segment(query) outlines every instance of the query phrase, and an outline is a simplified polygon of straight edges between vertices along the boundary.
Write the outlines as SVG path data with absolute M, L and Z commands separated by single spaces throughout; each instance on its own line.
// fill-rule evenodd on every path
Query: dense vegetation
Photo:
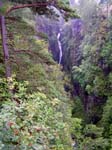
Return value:
M 111 115 L 112 87 L 112 62 L 111 64 L 112 56 L 112 50 L 111 31 L 112 27 L 111 18 L 111 12 L 110 8 L 111 6 L 111 2 L 106 2 L 108 3 L 101 4 L 99 8 L 97 8 L 96 4 L 90 1 L 90 4 L 87 4 L 84 0 L 80 9 L 82 18 L 84 23 L 83 36 L 84 34 L 83 40 L 81 39 L 80 49 L 81 55 L 77 55 L 80 56 L 80 62 L 74 65 L 73 63 L 72 72 L 72 80 L 74 85 L 75 93 L 75 98 L 76 96 L 73 112 L 73 116 L 77 116 L 81 115 L 86 124 L 84 125 L 83 134 L 84 137 L 82 149 L 85 147 L 85 149 L 91 150 L 95 149 L 96 150 L 103 149 L 101 150 L 111 149 Z M 82 108 L 82 111 L 83 115 L 77 112 L 78 111 L 77 107 L 80 107 L 80 112 Z M 88 6 L 88 11 L 87 9 Z M 83 109 L 82 107 L 83 104 Z
M 0 57 L 1 61 L 0 64 L 1 68 L 0 91 L 0 105 L 1 103 L 0 112 L 0 148 L 4 150 L 15 149 L 15 150 L 19 149 L 23 150 L 27 149 L 56 149 L 58 150 L 71 149 L 70 127 L 71 117 L 70 110 L 70 106 L 68 102 L 69 98 L 69 94 L 64 91 L 64 87 L 65 81 L 69 83 L 66 75 L 60 71 L 60 67 L 53 61 L 52 56 L 48 51 L 48 46 L 47 41 L 37 38 L 36 34 L 36 30 L 34 28 L 34 16 L 35 10 L 33 13 L 30 9 L 18 10 L 7 15 L 2 11 L 7 12 L 7 8 L 4 3 L 1 8 L 2 15 L 5 15 L 5 23 L 2 16 L 1 21 L 1 48 Z M 4 36 L 3 34 L 4 29 L 6 34 L 7 39 L 3 40 Z M 32 23 L 27 23 L 28 19 L 32 19 Z M 12 4 L 14 3 L 9 3 L 9 8 Z M 5 58 L 5 66 L 4 63 L 3 58 Z M 3 27 L 2 21 L 5 25 Z M 15 5 L 20 6 L 18 3 Z M 5 73 L 6 75 L 7 78 L 5 78 Z M 6 55 L 8 52 L 8 57 Z
M 112 11 L 112 1 L 105 0 L 98 3 L 94 0 L 79 0 L 79 4 L 72 1 L 70 1 L 70 9 L 68 0 L 63 1 L 31 0 L 21 1 L 23 0 L 0 0 L 0 26 L 1 30 L 0 43 L 0 149 L 3 150 L 83 150 L 112 150 L 112 19 L 111 15 Z M 75 12 L 77 8 L 77 15 Z

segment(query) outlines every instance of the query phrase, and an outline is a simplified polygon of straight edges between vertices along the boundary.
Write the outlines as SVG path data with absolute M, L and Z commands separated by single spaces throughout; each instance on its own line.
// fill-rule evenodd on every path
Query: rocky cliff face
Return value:
M 82 23 L 81 19 L 73 19 L 75 20 L 71 20 L 67 25 L 66 23 L 63 29 L 62 36 L 62 40 L 63 56 L 62 63 L 64 70 L 66 70 L 67 72 L 67 70 L 71 71 L 71 70 L 74 65 L 78 66 L 80 64 L 81 58 L 82 53 L 80 47 L 81 42 L 83 39 L 83 21 Z
M 49 45 L 49 49 L 53 55 L 54 60 L 58 62 L 59 62 L 60 53 L 60 49 L 59 48 L 57 36 L 60 31 L 60 43 L 60 44 L 62 48 L 62 52 L 63 52 L 61 64 L 63 65 L 64 70 L 71 70 L 72 66 L 81 64 L 80 63 L 81 57 L 81 53 L 80 46 L 81 42 L 83 39 L 83 21 L 82 23 L 81 19 L 74 19 L 66 23 L 62 24 L 59 22 L 50 20 L 46 18 L 38 18 L 37 25 L 37 27 L 40 32 L 45 32 L 48 37 Z M 60 28 L 61 29 L 61 33 L 60 30 Z
M 59 50 L 57 36 L 59 32 L 60 28 L 60 22 L 59 22 L 55 20 L 54 20 L 44 17 L 43 18 L 38 16 L 36 18 L 36 28 L 38 33 L 41 32 L 39 33 L 46 34 L 48 42 L 49 42 L 49 51 L 52 53 L 54 60 L 58 62 L 59 58 Z M 39 34 L 36 36 L 41 35 Z

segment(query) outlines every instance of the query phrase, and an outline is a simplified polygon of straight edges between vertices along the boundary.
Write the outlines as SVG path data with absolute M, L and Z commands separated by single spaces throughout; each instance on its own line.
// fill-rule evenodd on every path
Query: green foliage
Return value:
M 65 20 L 68 20 L 70 18 L 77 18 L 80 17 L 76 14 L 75 10 L 71 9 L 68 4 L 68 2 L 64 1 L 64 2 L 60 0 L 58 0 L 58 2 L 57 6 L 61 9 L 63 9 L 65 14 L 64 15 Z
M 18 23 L 18 21 L 11 22 L 9 21 L 7 25 L 8 33 L 11 34 L 11 38 L 8 38 L 8 41 L 10 53 L 10 61 L 12 72 L 16 72 L 17 76 L 16 75 L 17 82 L 15 79 L 9 78 L 8 81 L 1 79 L 0 100 L 1 100 L 0 119 L 1 120 L 0 127 L 0 133 L 1 149 L 6 150 L 10 149 L 14 150 L 19 149 L 23 150 L 24 149 L 38 149 L 43 150 L 41 149 L 70 150 L 71 148 L 70 132 L 71 118 L 71 109 L 68 103 L 69 98 L 64 90 L 64 85 L 66 80 L 66 76 L 60 71 L 61 67 L 54 62 L 51 55 L 48 51 L 48 45 L 46 41 L 38 39 L 34 35 L 34 31 L 32 27 L 28 25 L 20 19 Z M 28 80 L 29 84 L 27 86 L 27 82 L 23 81 Z
M 76 149 L 80 150 L 84 149 L 89 150 L 99 150 L 99 149 L 103 150 L 107 150 L 109 146 L 109 141 L 108 139 L 103 137 L 103 131 L 104 131 L 102 127 L 97 127 L 96 125 L 90 124 L 84 125 L 82 121 L 82 119 L 77 118 L 73 118 L 72 121 L 72 125 L 71 130 L 73 138 L 73 142 L 75 142 L 76 148 Z
M 87 150 L 100 150 L 98 149 L 103 150 L 109 149 L 108 148 L 108 141 L 102 138 L 93 139 L 89 138 L 86 138 L 84 142 L 82 148 L 81 146 L 80 150 L 83 148 L 85 148 Z
M 110 43 L 107 43 L 104 47 L 101 52 L 101 57 L 103 60 L 105 66 L 108 66 L 106 65 L 111 66 L 112 64 L 112 43 L 108 42 Z
M 111 136 L 111 132 L 112 120 L 112 116 L 111 118 L 112 114 L 112 101 L 111 103 L 112 99 L 112 96 L 109 96 L 105 106 L 104 105 L 104 110 L 102 118 L 102 122 L 105 129 L 105 135 L 106 137 L 110 137 Z
M 8 8 L 9 10 L 11 6 L 9 2 L 5 0 L 3 1 L 1 1 L 0 11 L 0 15 L 5 15 L 5 14 L 8 10 Z
M 77 83 L 76 88 L 78 88 L 76 98 L 79 97 L 79 103 L 74 102 L 80 107 L 78 108 L 82 113 L 83 109 L 81 110 L 81 106 L 80 106 L 81 102 L 84 109 L 85 115 L 85 119 L 80 112 L 75 112 L 75 108 L 77 110 L 77 106 L 74 106 L 74 115 L 78 116 L 78 115 L 85 120 L 84 125 L 82 128 L 81 137 L 82 137 L 79 141 L 79 149 L 92 150 L 108 150 L 112 149 L 112 96 L 112 92 L 111 94 L 112 88 L 112 45 L 110 41 L 110 35 L 111 31 L 107 32 L 107 27 L 112 23 L 108 24 L 106 16 L 106 14 L 95 8 L 95 4 L 94 1 L 92 6 L 92 1 L 88 1 L 90 2 L 88 3 L 85 1 L 81 1 L 81 5 L 79 9 L 84 20 L 85 24 L 85 36 L 83 41 L 80 46 L 82 50 L 82 60 L 80 65 L 74 65 L 72 69 L 72 77 L 75 85 L 75 83 Z M 90 124 L 86 124 L 87 122 L 92 123 Z M 99 30 L 96 29 L 99 27 Z M 106 7 L 105 4 L 104 7 Z M 90 13 L 87 12 L 90 11 Z
M 87 62 L 87 60 L 83 62 L 82 63 L 79 67 L 75 66 L 73 67 L 72 71 L 73 75 L 73 79 L 79 82 L 81 86 L 82 87 L 84 88 L 85 86 L 85 90 L 90 94 L 93 93 L 97 96 L 99 95 L 103 95 L 105 93 L 106 95 L 106 84 L 107 84 L 105 80 L 105 78 L 102 71 L 101 70 L 98 66 L 91 63 Z
M 102 150 L 106 150 L 108 147 L 108 140 L 103 138 L 103 128 L 97 127 L 98 126 L 91 124 L 90 124 L 86 125 L 86 126 L 83 132 L 84 132 L 84 136 L 85 136 L 82 146 L 83 144 L 83 148 L 84 146 L 87 150 L 91 150 L 89 149 L 93 150 L 97 150 L 101 149 Z
M 8 27 L 12 32 L 13 33 L 17 32 L 14 35 L 14 39 L 12 40 L 9 39 L 8 43 L 12 43 L 13 48 L 14 46 L 15 51 L 10 50 L 11 54 L 11 59 L 12 61 L 11 66 L 13 70 L 14 73 L 15 71 L 17 75 L 17 79 L 22 80 L 26 80 L 26 78 L 29 82 L 28 91 L 33 92 L 31 91 L 36 91 L 43 92 L 50 98 L 56 98 L 54 97 L 61 99 L 65 101 L 68 99 L 65 92 L 63 87 L 66 81 L 65 80 L 66 77 L 65 76 L 60 70 L 61 69 L 52 58 L 52 56 L 50 52 L 48 52 L 48 46 L 47 41 L 46 41 L 39 39 L 38 40 L 36 36 L 33 35 L 35 34 L 33 29 L 24 22 L 22 21 L 18 22 L 14 22 L 13 24 L 9 24 Z M 25 30 L 22 29 L 25 28 Z M 15 27 L 16 25 L 16 29 Z M 27 33 L 27 37 L 26 35 Z
M 92 137 L 93 135 L 93 138 L 97 138 L 102 136 L 103 130 L 103 128 L 96 127 L 96 125 L 90 124 L 88 126 L 87 124 L 84 130 L 84 134 L 89 137 L 89 136 Z
M 86 35 L 81 45 L 82 53 L 83 58 L 80 65 L 78 66 L 73 66 L 72 70 L 72 74 L 74 82 L 78 82 L 80 86 L 82 93 L 84 93 L 85 97 L 83 101 L 83 95 L 78 95 L 84 103 L 86 106 L 86 113 L 91 116 L 92 114 L 92 117 L 96 110 L 96 114 L 97 115 L 99 111 L 98 109 L 99 109 L 98 105 L 100 105 L 102 111 L 103 104 L 108 97 L 108 96 L 112 94 L 110 93 L 111 87 L 111 62 L 111 44 L 109 41 L 108 37 L 108 33 L 106 33 L 107 20 L 106 19 L 102 19 L 101 22 L 103 23 L 99 25 L 99 30 L 97 33 L 95 29 L 94 30 L 94 25 L 96 28 L 97 24 L 98 18 L 94 18 L 92 15 L 92 20 L 90 20 L 91 25 L 89 25 L 88 30 L 87 32 L 86 30 Z M 85 100 L 85 99 L 87 99 L 87 104 Z M 99 16 L 96 17 L 102 17 L 98 14 Z M 100 119 L 101 117 L 101 112 L 100 114 Z M 95 12 L 96 14 L 99 12 Z M 96 107 L 97 108 L 97 112 L 96 109 Z
M 31 94 L 26 92 L 27 90 L 27 82 L 19 83 L 14 80 L 12 78 L 8 79 L 8 81 L 12 81 L 10 88 L 11 89 L 15 90 L 16 87 L 16 91 L 11 99 L 7 98 L 7 94 L 2 104 L 2 107 L 0 111 L 0 139 L 2 147 L 1 149 L 30 149 L 35 148 L 36 150 L 39 145 L 44 147 L 46 149 L 52 149 L 53 146 L 56 150 L 60 149 L 64 150 L 66 146 L 66 149 L 70 150 L 70 141 L 69 128 L 67 122 L 68 118 L 68 114 L 66 115 L 62 113 L 62 109 L 65 109 L 65 108 L 61 106 L 67 105 L 65 103 L 56 98 L 52 99 L 52 100 L 47 97 L 44 93 L 39 92 L 35 92 Z M 66 114 L 67 113 L 68 113 L 67 108 L 66 106 Z M 7 86 L 7 84 L 4 80 L 4 84 L 6 84 Z M 2 90 L 6 90 L 5 88 Z M 10 100 L 13 99 L 13 101 Z M 65 137 L 66 134 L 66 139 Z
M 62 68 L 53 61 L 52 56 L 48 51 L 47 39 L 46 35 L 40 35 L 46 38 L 44 40 L 40 40 L 35 34 L 33 18 L 33 13 L 28 9 L 24 9 L 24 11 L 19 10 L 15 13 L 9 15 L 17 18 L 22 16 L 23 21 L 19 19 L 14 21 L 7 20 L 7 29 L 9 37 L 7 45 L 8 44 L 10 52 L 10 61 L 12 72 L 16 72 L 18 83 L 15 79 L 9 78 L 8 80 L 1 78 L 0 82 L 0 148 L 3 150 L 9 150 L 7 149 L 16 150 L 18 149 L 23 150 L 29 150 L 33 149 L 48 150 L 52 149 L 57 150 L 71 150 L 70 132 L 75 137 L 74 141 L 77 149 L 82 150 L 82 149 L 89 150 L 105 150 L 112 149 L 112 117 L 111 104 L 112 96 L 111 92 L 112 86 L 112 76 L 111 69 L 112 61 L 111 57 L 112 44 L 107 41 L 106 32 L 107 21 L 99 21 L 98 22 L 97 13 L 95 2 L 89 1 L 89 5 L 84 1 L 81 1 L 81 10 L 85 10 L 81 12 L 85 23 L 86 35 L 82 44 L 77 46 L 74 39 L 75 37 L 68 41 L 72 29 L 68 28 L 67 32 L 67 37 L 64 37 L 63 42 L 69 41 L 68 42 L 68 47 L 65 47 L 67 54 L 66 56 L 67 64 L 75 65 L 72 70 L 72 75 L 73 81 L 79 83 L 79 94 L 75 100 L 74 107 L 72 113 L 74 118 L 71 119 L 71 109 L 68 103 L 69 98 L 64 90 L 63 86 L 68 84 L 65 74 L 60 71 Z M 63 14 L 63 16 L 66 20 L 70 17 L 76 17 L 75 11 L 70 9 L 68 6 L 68 1 L 57 1 L 56 6 Z M 85 124 L 81 118 L 91 121 L 97 116 L 101 118 L 102 104 L 108 98 L 104 107 L 103 117 L 99 124 L 101 126 L 90 124 Z M 74 52 L 79 46 L 82 50 L 82 54 L 80 54 L 82 58 L 81 64 L 75 60 L 68 61 L 68 57 L 73 59 Z M 51 13 L 52 10 L 44 9 L 41 7 L 36 9 L 31 9 L 41 14 L 46 14 L 51 17 L 53 12 Z M 10 9 L 11 5 L 6 2 L 0 10 L 3 15 Z M 18 3 L 23 4 L 31 3 L 40 1 L 31 0 L 31 1 L 12 0 L 14 5 Z M 4 69 L 0 69 L 0 73 L 4 74 Z M 83 104 L 88 106 L 84 111 Z M 29 85 L 23 80 L 28 80 Z M 29 18 L 31 18 L 31 22 L 29 23 Z M 0 62 L 4 61 L 0 58 Z M 84 2 L 87 4 L 83 6 Z M 69 23 L 65 26 L 68 27 Z M 73 57 L 69 56 L 70 53 Z M 46 0 L 43 1 L 45 4 Z M 97 31 L 98 26 L 99 30 Z M 69 54 L 69 50 L 71 50 Z
M 84 86 L 85 81 L 83 80 L 85 79 L 83 79 L 85 75 L 83 73 L 80 67 L 76 66 L 73 66 L 72 71 L 73 76 L 73 80 L 79 81 L 78 82 L 82 85 L 80 86 Z
M 72 123 L 71 128 L 71 133 L 75 136 L 75 140 L 79 142 L 82 137 L 82 120 L 78 118 L 72 118 L 72 122 L 70 123 Z
M 80 98 L 79 97 L 75 97 L 74 104 L 72 104 L 73 107 L 72 112 L 72 116 L 75 117 L 79 118 L 79 117 L 83 119 L 85 118 L 84 110 L 82 102 Z
M 1 105 L 3 101 L 7 101 L 7 99 L 10 99 L 10 95 L 11 96 L 9 92 L 7 91 L 9 91 L 8 84 L 7 80 L 4 78 L 0 78 L 0 105 Z
M 93 95 L 98 97 L 102 97 L 106 96 L 111 95 L 110 91 L 111 87 L 111 71 L 106 77 L 104 71 L 106 67 L 107 69 L 106 73 L 107 72 L 111 70 L 109 69 L 111 61 L 109 57 L 111 57 L 111 54 L 110 49 L 104 51 L 105 48 L 104 47 L 99 55 L 102 55 L 103 53 L 103 58 L 99 58 L 99 56 L 94 55 L 95 52 L 91 49 L 85 54 L 85 52 L 87 49 L 84 51 L 84 58 L 80 66 L 74 66 L 72 70 L 73 76 L 74 81 L 78 81 L 83 90 L 87 92 L 89 95 Z M 102 69 L 99 64 L 99 60 L 103 61 L 103 62 Z M 108 52 L 108 57 L 107 55 Z M 108 44 L 109 46 L 109 43 Z M 94 111 L 94 108 L 93 109 Z
M 87 150 L 100 150 L 98 149 L 104 150 L 108 149 L 108 144 L 109 144 L 107 139 L 103 138 L 103 128 L 99 127 L 98 127 L 95 125 L 91 124 L 87 124 L 83 130 L 83 137 L 84 135 L 83 140 L 81 143 L 79 147 L 81 147 L 78 149 L 83 149 L 85 148 Z

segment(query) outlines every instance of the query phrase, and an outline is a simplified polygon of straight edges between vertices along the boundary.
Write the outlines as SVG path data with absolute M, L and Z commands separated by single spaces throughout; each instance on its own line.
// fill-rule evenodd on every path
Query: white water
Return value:
M 62 48 L 60 40 L 60 34 L 61 36 L 60 31 L 57 36 L 58 43 L 59 51 L 59 62 L 57 63 L 61 64 L 62 58 Z

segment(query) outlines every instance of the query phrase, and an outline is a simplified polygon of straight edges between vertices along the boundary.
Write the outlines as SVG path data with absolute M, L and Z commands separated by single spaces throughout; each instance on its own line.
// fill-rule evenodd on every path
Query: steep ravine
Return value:
M 72 74 L 74 71 L 73 67 L 75 66 L 78 70 L 78 67 L 82 66 L 84 61 L 86 61 L 86 57 L 83 55 L 86 55 L 86 49 L 84 53 L 84 49 L 88 44 L 92 44 L 90 48 L 94 47 L 96 43 L 95 43 L 94 36 L 92 40 L 92 36 L 87 40 L 87 39 L 90 35 L 89 36 L 90 32 L 85 30 L 86 26 L 86 24 L 84 20 L 80 18 L 81 19 L 74 19 L 64 23 L 62 26 L 59 21 L 53 21 L 46 18 L 39 19 L 43 22 L 44 26 L 40 26 L 37 21 L 37 26 L 40 32 L 43 32 L 47 34 L 49 43 L 49 50 L 52 54 L 55 61 L 61 65 L 62 65 L 63 70 L 70 74 Z M 91 122 L 95 124 L 101 119 L 102 107 L 104 104 L 107 98 L 104 94 L 104 96 L 100 96 L 100 95 L 94 93 L 94 91 L 91 95 L 86 89 L 88 86 L 85 80 L 81 82 L 85 82 L 83 87 L 80 83 L 79 79 L 75 79 L 72 75 L 71 81 L 74 88 L 71 92 L 72 96 L 76 98 L 75 99 L 76 101 L 78 96 L 81 103 L 82 103 L 85 114 L 86 120 L 87 122 Z M 105 34 L 106 29 L 103 25 L 103 21 L 105 24 L 105 20 L 103 20 L 99 15 L 99 19 L 101 19 L 102 24 L 101 28 L 103 29 Z M 88 30 L 93 30 L 94 27 L 97 22 L 97 20 L 95 24 L 94 19 L 90 22 L 91 25 L 93 20 L 93 27 L 88 28 Z M 101 105 L 101 110 L 99 113 L 98 110 Z M 83 80 L 84 75 L 81 76 L 82 80 Z M 81 74 L 81 72 L 78 76 L 79 76 L 80 79 Z M 100 32 L 98 36 L 102 36 L 100 34 Z M 62 29 L 60 33 L 60 28 Z M 90 57 L 88 56 L 87 60 Z M 100 62 L 95 62 L 98 63 L 102 63 Z M 78 72 L 74 73 L 77 74 Z M 75 115 L 74 112 L 73 115 Z

